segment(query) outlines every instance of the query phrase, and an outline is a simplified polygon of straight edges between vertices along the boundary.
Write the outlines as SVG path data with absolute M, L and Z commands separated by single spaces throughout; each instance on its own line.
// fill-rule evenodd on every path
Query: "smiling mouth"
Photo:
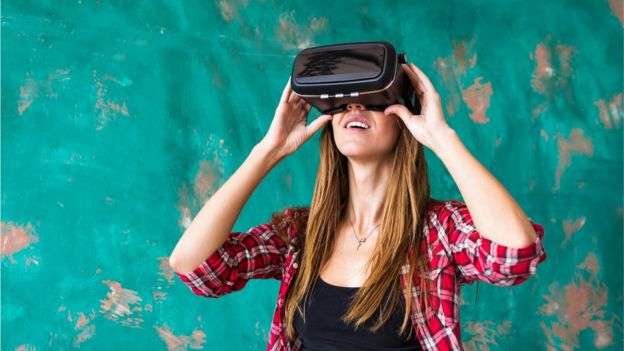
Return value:
M 344 128 L 348 131 L 359 132 L 364 132 L 368 130 L 369 129 L 358 127 L 353 127 L 349 128 Z
M 346 124 L 343 128 L 348 129 L 358 129 L 365 130 L 370 129 L 370 125 L 366 122 L 365 122 L 363 118 L 357 118 L 357 120 L 352 120 Z
M 343 128 L 351 132 L 364 132 L 371 128 L 371 126 L 367 123 L 366 123 L 361 119 L 359 120 L 353 120 L 347 123 Z

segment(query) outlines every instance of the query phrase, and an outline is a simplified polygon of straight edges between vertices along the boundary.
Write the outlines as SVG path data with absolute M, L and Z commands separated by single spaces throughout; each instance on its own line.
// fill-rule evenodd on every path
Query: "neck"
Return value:
M 373 228 L 382 222 L 384 208 L 389 180 L 392 169 L 392 160 L 388 158 L 384 158 L 376 161 L 358 162 L 350 159 L 348 168 L 349 176 L 349 197 L 346 209 L 346 214 L 348 217 L 344 219 L 349 223 L 350 218 L 358 234 L 365 235 Z

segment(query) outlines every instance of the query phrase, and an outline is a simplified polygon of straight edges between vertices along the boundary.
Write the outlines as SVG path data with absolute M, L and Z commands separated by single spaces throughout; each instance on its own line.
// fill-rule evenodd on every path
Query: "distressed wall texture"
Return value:
M 299 1 L 266 0 L 162 1 L 2 1 L 2 238 L 2 350 L 180 350 L 264 350 L 278 289 L 278 281 L 254 280 L 243 291 L 213 300 L 193 295 L 168 266 L 169 253 L 196 212 L 243 161 L 268 128 L 297 51 L 310 46 L 352 41 L 388 40 L 429 75 L 440 92 L 449 122 L 472 153 L 505 185 L 530 217 L 546 227 L 545 243 L 549 258 L 530 281 L 510 289 L 481 284 L 475 302 L 476 284 L 464 287 L 461 310 L 464 345 L 467 350 L 622 350 L 622 340 L 622 116 L 623 5 L 621 0 L 571 1 Z M 271 213 L 287 206 L 309 204 L 318 160 L 318 135 L 275 168 L 253 194 L 233 230 L 242 231 L 268 220 Z M 440 160 L 427 151 L 434 197 L 459 198 L 459 192 Z

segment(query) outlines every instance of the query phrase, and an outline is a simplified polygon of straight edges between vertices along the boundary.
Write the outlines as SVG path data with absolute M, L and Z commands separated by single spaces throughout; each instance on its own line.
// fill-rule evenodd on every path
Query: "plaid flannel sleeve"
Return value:
M 223 245 L 190 273 L 183 274 L 176 272 L 177 276 L 197 295 L 208 297 L 218 297 L 242 289 L 250 279 L 282 279 L 285 260 L 288 250 L 292 249 L 297 242 L 298 233 L 305 229 L 310 208 L 306 206 L 294 206 L 274 213 L 271 221 L 251 228 L 246 232 L 234 232 L 230 233 Z
M 517 285 L 523 282 L 536 272 L 536 266 L 545 260 L 547 256 L 543 246 L 544 229 L 542 225 L 535 223 L 528 217 L 537 235 L 536 242 L 522 248 L 514 248 L 497 243 L 482 236 L 476 229 L 471 216 L 465 204 L 456 200 L 452 200 L 446 203 L 444 217 L 448 246 L 452 257 L 458 268 L 458 273 L 463 283 L 471 284 L 476 280 L 484 281 L 499 286 Z
M 287 245 L 275 232 L 271 221 L 251 228 L 246 232 L 231 232 L 221 247 L 191 272 L 183 274 L 176 272 L 177 276 L 197 295 L 208 297 L 218 297 L 242 289 L 251 278 L 266 279 L 281 279 L 285 254 Z

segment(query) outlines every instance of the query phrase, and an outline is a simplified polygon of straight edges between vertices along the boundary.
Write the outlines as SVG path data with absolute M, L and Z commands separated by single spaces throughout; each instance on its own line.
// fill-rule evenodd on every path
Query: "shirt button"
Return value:
M 297 262 L 294 262 L 293 265 L 294 268 L 298 268 L 298 266 L 299 266 Z

